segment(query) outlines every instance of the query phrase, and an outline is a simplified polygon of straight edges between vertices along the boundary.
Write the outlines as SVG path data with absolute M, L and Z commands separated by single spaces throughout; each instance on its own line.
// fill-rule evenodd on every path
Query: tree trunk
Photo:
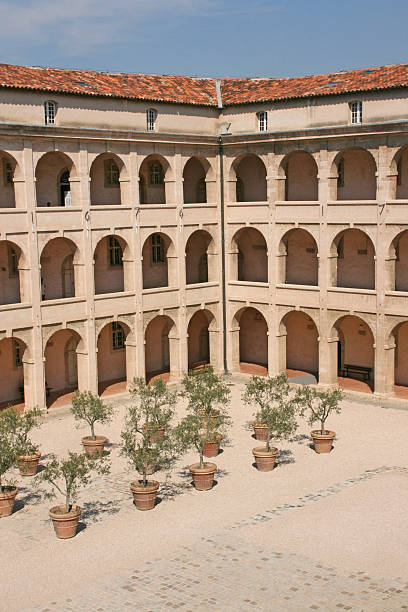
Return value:
M 0 493 L 3 493 L 4 491 L 4 490 L 3 486 L 1 482 L 1 477 L 0 479 Z
M 144 466 L 143 472 L 142 477 L 143 475 L 143 487 L 147 487 L 147 480 L 146 467 Z
M 270 450 L 270 443 L 271 435 L 271 431 L 268 427 L 268 431 L 266 443 L 266 451 L 269 452 Z
M 94 423 L 91 423 L 91 434 L 92 440 L 95 440 L 96 438 L 94 430 Z
M 199 466 L 201 470 L 204 466 L 203 455 L 203 449 L 201 449 L 200 452 L 200 466 Z
M 70 500 L 70 496 L 67 492 L 66 496 L 65 505 L 65 509 L 67 513 L 70 512 L 71 508 Z
M 325 420 L 321 420 L 321 434 L 324 434 L 325 432 Z

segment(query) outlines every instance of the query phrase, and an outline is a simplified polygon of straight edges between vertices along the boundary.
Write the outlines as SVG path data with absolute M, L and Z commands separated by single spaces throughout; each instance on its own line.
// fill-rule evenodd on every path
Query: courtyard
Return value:
M 71 540 L 57 540 L 47 512 L 52 503 L 33 488 L 32 478 L 22 478 L 13 470 L 19 489 L 14 515 L 0 520 L 2 551 L 2 595 L 0 609 L 10 611 L 107 611 L 126 610 L 155 611 L 172 609 L 229 611 L 302 610 L 339 610 L 378 611 L 408 609 L 408 471 L 406 439 L 408 412 L 397 408 L 385 409 L 377 399 L 344 399 L 341 415 L 331 415 L 326 425 L 336 432 L 335 447 L 329 455 L 317 455 L 311 447 L 310 426 L 301 418 L 296 434 L 288 441 L 279 442 L 278 464 L 272 472 L 260 473 L 253 465 L 252 448 L 257 445 L 250 425 L 253 409 L 242 404 L 241 395 L 247 377 L 243 375 L 230 378 L 232 425 L 229 443 L 215 460 L 218 467 L 215 485 L 211 491 L 195 491 L 187 466 L 197 459 L 192 452 L 181 457 L 169 473 L 159 472 L 153 477 L 160 481 L 159 500 L 153 511 L 139 512 L 133 505 L 128 483 L 138 477 L 120 454 L 120 435 L 129 398 L 125 395 L 105 398 L 115 406 L 114 422 L 97 430 L 110 438 L 111 475 L 94 477 L 78 498 L 83 511 L 77 536 Z M 49 452 L 64 455 L 69 450 L 80 451 L 85 428 L 77 429 L 68 408 L 50 410 L 41 428 L 32 435 L 40 445 L 45 465 Z M 183 416 L 184 406 L 180 401 L 177 416 Z

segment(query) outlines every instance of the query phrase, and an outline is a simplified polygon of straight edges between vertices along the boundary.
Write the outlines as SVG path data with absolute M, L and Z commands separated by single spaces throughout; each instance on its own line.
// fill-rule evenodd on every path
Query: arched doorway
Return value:
M 76 296 L 76 285 L 80 286 L 80 279 L 75 277 L 75 269 L 79 273 L 81 268 L 78 266 L 74 266 L 74 258 L 76 262 L 79 257 L 79 252 L 76 245 L 70 240 L 66 238 L 56 238 L 49 241 L 42 251 L 40 260 L 41 266 L 41 277 L 42 299 L 47 300 L 67 298 Z
M 118 156 L 111 153 L 105 153 L 97 156 L 92 163 L 90 170 L 90 174 L 91 182 L 90 187 L 91 205 L 121 205 L 123 198 L 121 193 L 124 183 L 120 181 L 126 174 L 126 169 L 123 162 Z
M 161 232 L 156 232 L 147 237 L 143 245 L 142 254 L 143 261 L 142 262 L 143 288 L 146 289 L 173 286 L 177 285 L 177 271 L 174 246 L 172 241 L 169 236 Z
M 334 190 L 337 200 L 376 200 L 376 176 L 377 168 L 375 160 L 371 153 L 364 149 L 359 147 L 353 147 L 341 151 L 336 157 L 333 163 L 332 170 L 332 175 L 337 176 L 335 189 Z
M 210 347 L 210 337 L 209 326 L 214 317 L 208 310 L 198 310 L 191 318 L 188 325 L 188 370 L 206 365 L 211 363 L 211 351 L 214 355 L 215 347 Z
M 23 357 L 26 350 L 26 344 L 17 338 L 5 338 L 0 341 L 0 408 L 6 408 L 9 404 L 14 405 L 20 408 L 24 408 L 25 384 Z
M 47 407 L 54 407 L 63 404 L 68 404 L 70 401 L 74 392 L 78 389 L 78 365 L 77 350 L 81 339 L 78 333 L 70 329 L 62 329 L 55 332 L 48 340 L 46 344 L 44 353 L 45 361 L 45 378 Z
M 145 364 L 146 380 L 149 381 L 153 378 L 160 376 L 165 380 L 169 380 L 171 372 L 177 371 L 176 358 L 174 340 L 171 339 L 170 335 L 175 328 L 174 323 L 167 315 L 158 315 L 151 320 L 147 326 L 145 332 Z M 170 345 L 172 340 L 173 347 Z
M 4 151 L 0 151 L 0 208 L 16 208 L 16 199 L 14 178 L 17 164 L 16 160 L 10 155 Z
M 319 361 L 318 330 L 312 318 L 302 311 L 292 311 L 283 318 L 281 324 L 286 332 L 286 346 L 280 348 L 285 350 L 286 355 L 285 366 L 289 379 L 298 379 L 307 383 L 317 383 L 319 376 Z
M 263 375 L 267 375 L 268 371 L 268 329 L 266 321 L 261 312 L 255 308 L 251 307 L 246 307 L 239 311 L 234 318 L 239 331 L 238 340 L 238 347 L 235 343 L 236 334 L 233 337 L 233 366 L 235 370 L 252 374 Z
M 206 170 L 198 157 L 191 157 L 185 164 L 183 172 L 183 198 L 185 204 L 194 203 L 207 203 L 206 174 Z M 207 170 L 209 166 L 207 161 Z
M 244 202 L 267 201 L 267 193 L 266 170 L 265 164 L 258 155 L 248 154 L 235 160 L 232 166 L 232 173 L 235 173 L 236 183 L 236 202 Z
M 332 244 L 331 251 L 331 274 L 332 286 L 350 288 L 367 289 L 371 290 L 375 289 L 375 251 L 374 246 L 369 236 L 364 232 L 358 229 L 353 228 L 342 231 L 337 235 Z
M 71 187 L 70 180 L 76 176 L 76 169 L 72 160 L 65 153 L 52 151 L 45 154 L 40 158 L 36 166 L 35 172 L 36 180 L 36 191 L 37 207 L 44 207 L 67 206 L 74 205 L 79 200 L 78 195 L 79 183 L 73 183 Z
M 135 348 L 131 342 L 128 342 L 130 331 L 129 327 L 124 323 L 120 321 L 112 321 L 104 326 L 98 335 L 97 344 L 98 391 L 100 395 L 107 395 L 115 393 L 125 392 L 128 385 L 133 379 L 134 375 L 134 352 Z
M 304 151 L 294 151 L 284 158 L 282 165 L 282 170 L 286 178 L 285 183 L 285 201 L 316 201 L 318 198 L 318 170 L 316 162 L 312 155 Z
M 314 286 L 318 285 L 318 251 L 316 242 L 312 235 L 305 230 L 299 228 L 291 230 L 284 235 L 280 244 L 280 256 L 279 260 L 280 268 L 278 277 L 280 283 Z
M 166 204 L 166 192 L 165 179 L 169 166 L 168 162 L 162 156 L 156 155 L 151 155 L 145 158 L 140 167 L 139 176 L 140 181 L 139 186 L 140 204 Z
M 20 247 L 8 240 L 0 241 L 0 305 L 20 303 L 27 300 L 21 299 L 24 287 L 20 281 L 20 272 L 21 260 L 23 256 Z
M 234 236 L 231 247 L 231 280 L 263 282 L 268 283 L 268 260 L 266 240 L 258 229 L 246 227 L 238 231 Z
M 116 235 L 109 235 L 100 240 L 97 245 L 94 252 L 94 272 L 95 294 L 116 293 L 130 290 L 131 286 L 132 272 L 132 263 L 128 245 L 124 239 Z
M 188 239 L 186 245 L 186 285 L 190 284 L 203 283 L 215 280 L 214 243 L 212 237 L 207 231 L 201 230 L 196 230 Z
M 338 347 L 338 361 L 337 365 L 338 379 L 339 386 L 347 389 L 371 393 L 374 389 L 374 337 L 371 329 L 367 323 L 359 317 L 354 315 L 346 315 L 337 321 L 335 325 L 339 344 Z

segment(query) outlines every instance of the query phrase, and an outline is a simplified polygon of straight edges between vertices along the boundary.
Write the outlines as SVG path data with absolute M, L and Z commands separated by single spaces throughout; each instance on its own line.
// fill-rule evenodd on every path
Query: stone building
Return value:
M 75 389 L 101 391 L 118 381 L 166 373 L 174 382 L 190 367 L 211 362 L 218 371 L 311 373 L 321 385 L 357 383 L 363 389 L 380 395 L 403 394 L 408 384 L 408 69 L 405 64 L 292 79 L 211 79 L 123 74 L 2 65 L 0 76 L 0 403 L 24 401 L 25 406 L 44 406 L 50 392 L 53 399 Z

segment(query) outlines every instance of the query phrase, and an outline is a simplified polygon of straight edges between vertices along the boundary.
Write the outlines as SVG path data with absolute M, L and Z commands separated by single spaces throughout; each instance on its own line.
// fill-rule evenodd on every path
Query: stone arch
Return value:
M 20 247 L 16 242 L 8 240 L 0 240 L 0 305 L 30 302 L 30 273 L 24 253 L 23 247 Z
M 331 195 L 332 199 L 343 200 L 375 200 L 377 189 L 377 164 L 371 152 L 361 147 L 348 147 L 339 152 L 335 157 L 332 163 L 331 170 Z
M 82 276 L 83 270 L 79 264 L 80 258 L 80 252 L 77 244 L 72 240 L 65 237 L 55 237 L 49 239 L 45 244 L 42 250 L 40 258 L 41 272 L 41 296 L 42 300 L 48 300 L 74 297 L 83 294 L 83 288 L 84 284 Z
M 136 374 L 136 344 L 133 330 L 130 324 L 125 321 L 123 317 L 118 317 L 118 320 L 102 321 L 96 330 L 97 338 L 97 362 L 98 384 L 98 393 L 101 394 L 109 387 L 114 391 L 118 392 L 123 391 L 130 386 Z
M 206 230 L 196 230 L 191 233 L 187 240 L 185 250 L 186 280 L 186 284 L 192 284 L 210 282 L 216 280 L 217 268 L 215 244 L 212 234 Z
M 86 388 L 86 366 L 84 362 L 84 353 L 83 349 L 84 343 L 83 338 L 77 330 L 68 326 L 66 328 L 58 327 L 60 329 L 50 328 L 44 338 L 44 351 L 46 400 L 48 407 L 64 400 L 69 403 L 73 392 L 78 389 L 83 390 Z
M 142 253 L 142 264 L 143 286 L 144 289 L 172 286 L 176 286 L 178 277 L 177 270 L 177 258 L 174 244 L 170 236 L 160 231 L 154 232 L 148 235 L 143 244 Z
M 365 289 L 374 290 L 376 283 L 375 260 L 375 250 L 374 245 L 369 235 L 365 232 L 356 228 L 349 228 L 338 233 L 332 241 L 330 261 L 331 267 L 331 285 L 339 287 Z
M 169 162 L 164 156 L 157 154 L 151 154 L 144 158 L 140 166 L 139 175 L 139 195 L 141 204 L 163 204 L 174 201 L 169 191 L 169 187 L 170 183 L 173 179 L 173 173 L 172 168 Z
M 392 377 L 393 388 L 396 394 L 407 398 L 408 384 L 408 320 L 402 320 L 394 326 L 389 335 L 387 346 L 388 350 L 393 349 L 392 359 L 385 374 Z
M 291 310 L 282 317 L 279 327 L 279 338 L 280 342 L 279 353 L 279 358 L 282 363 L 281 370 L 286 370 L 288 374 L 289 378 L 296 378 L 306 373 L 310 374 L 318 381 L 319 373 L 319 335 L 318 328 L 314 319 L 311 315 L 303 311 L 297 310 Z
M 148 381 L 157 376 L 162 376 L 167 380 L 173 380 L 178 378 L 179 369 L 178 366 L 178 340 L 176 324 L 170 316 L 162 314 L 151 316 L 145 328 L 145 364 L 146 380 Z
M 125 189 L 128 179 L 128 173 L 126 165 L 122 158 L 117 154 L 110 152 L 105 152 L 96 156 L 91 165 L 90 170 L 90 191 L 91 205 L 116 205 L 125 204 L 127 199 Z
M 279 283 L 283 283 L 314 286 L 318 286 L 318 271 L 319 267 L 318 258 L 318 249 L 316 241 L 312 234 L 306 230 L 301 228 L 293 228 L 286 232 L 282 237 L 279 244 L 278 273 Z
M 16 188 L 18 184 L 14 181 L 20 177 L 21 177 L 21 169 L 16 159 L 9 153 L 3 150 L 0 150 L 0 208 L 24 208 L 23 194 L 19 194 Z
M 115 293 L 132 290 L 133 284 L 132 268 L 133 258 L 129 245 L 125 238 L 116 233 L 114 234 L 108 234 L 100 238 L 94 250 L 94 272 L 95 294 Z
M 386 271 L 387 275 L 386 282 L 386 289 L 393 291 L 408 291 L 408 230 L 403 230 L 396 235 L 392 241 L 389 250 L 388 257 L 386 261 Z
M 231 270 L 230 277 L 233 280 L 237 280 L 253 282 L 268 282 L 268 259 L 267 244 L 264 236 L 261 231 L 253 227 L 244 227 L 237 231 L 234 235 L 231 242 L 230 259 Z
M 339 386 L 368 392 L 374 389 L 375 361 L 374 343 L 375 331 L 370 323 L 360 316 L 354 315 L 343 315 L 334 322 L 331 333 L 331 337 L 337 342 L 337 359 L 335 359 L 337 366 L 337 374 Z M 350 385 L 347 379 L 351 379 L 362 383 L 357 386 Z M 366 368 L 366 371 L 353 370 L 353 366 L 357 366 L 357 368 Z
M 6 336 L 0 337 L 0 408 L 7 407 L 9 404 L 23 407 L 30 398 L 32 374 L 32 367 L 30 351 L 26 342 L 21 337 L 13 335 L 12 337 Z
M 232 331 L 232 361 L 234 370 L 254 374 L 258 374 L 267 375 L 268 369 L 268 326 L 265 317 L 259 309 L 251 306 L 247 306 L 242 308 L 236 312 L 233 318 Z
M 279 166 L 278 173 L 280 176 L 285 178 L 284 185 L 284 193 L 280 194 L 280 199 L 288 201 L 314 201 L 318 200 L 318 167 L 315 159 L 312 154 L 304 150 L 297 150 L 289 153 L 284 157 Z
M 217 351 L 217 347 L 215 343 L 217 339 L 217 335 L 213 333 L 216 327 L 216 319 L 213 313 L 207 309 L 198 309 L 189 317 L 187 330 L 188 340 L 188 370 L 192 369 L 196 367 L 211 364 L 215 366 Z
M 235 202 L 244 202 L 267 201 L 267 170 L 264 162 L 259 156 L 252 153 L 245 153 L 234 160 L 231 165 L 230 174 L 230 181 L 236 181 L 236 185 Z
M 390 176 L 392 180 L 391 185 L 391 193 L 390 195 L 391 199 L 408 199 L 408 145 L 405 145 L 396 152 L 391 162 L 390 172 Z
M 213 201 L 215 195 L 211 189 L 208 194 L 208 181 L 214 182 L 214 171 L 209 161 L 204 157 L 200 155 L 196 155 L 189 158 L 186 162 L 183 169 L 183 200 L 185 204 L 194 203 L 204 203 Z
M 36 199 L 38 207 L 54 206 L 61 206 L 78 205 L 80 200 L 79 195 L 79 184 L 77 181 L 77 170 L 73 159 L 68 155 L 59 151 L 50 151 L 42 155 L 38 160 L 35 169 L 36 191 Z M 61 178 L 65 172 L 69 173 L 68 186 L 64 180 L 64 185 L 61 184 Z

